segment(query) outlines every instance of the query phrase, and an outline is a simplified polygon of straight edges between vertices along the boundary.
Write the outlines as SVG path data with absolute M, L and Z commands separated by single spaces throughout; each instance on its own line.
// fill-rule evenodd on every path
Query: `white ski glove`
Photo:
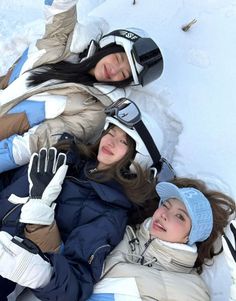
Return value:
M 6 232 L 0 230 L 0 275 L 22 286 L 28 287 L 34 289 L 42 287 L 48 284 L 51 278 L 53 272 L 53 268 L 48 261 L 43 258 L 40 251 L 38 247 L 29 240 L 27 239 L 22 239 L 17 236 L 13 237 Z
M 226 231 L 227 233 L 223 235 L 222 239 L 224 252 L 230 271 L 232 280 L 231 288 L 230 293 L 230 301 L 236 301 L 236 220 L 233 220 L 227 227 Z
M 28 175 L 30 185 L 29 192 L 29 199 L 27 203 L 22 206 L 20 218 L 20 222 L 30 224 L 37 224 L 48 225 L 52 224 L 54 217 L 54 209 L 55 207 L 53 203 L 57 198 L 61 191 L 63 182 L 68 168 L 66 164 L 66 155 L 62 153 L 57 154 L 57 150 L 53 147 L 48 150 L 43 147 L 39 152 L 39 154 L 35 153 L 32 156 L 29 164 Z M 12 202 L 12 195 L 11 200 Z

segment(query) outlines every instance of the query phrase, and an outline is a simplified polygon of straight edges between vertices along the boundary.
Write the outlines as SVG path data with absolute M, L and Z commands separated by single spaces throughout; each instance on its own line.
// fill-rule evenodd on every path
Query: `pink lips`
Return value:
M 109 155 L 113 155 L 113 152 L 111 151 L 106 147 L 102 147 L 102 152 L 105 154 Z
M 104 75 L 105 79 L 109 80 L 110 79 L 110 75 L 106 66 L 104 64 Z
M 152 227 L 156 230 L 162 231 L 166 231 L 166 230 L 158 221 L 154 221 L 152 225 Z

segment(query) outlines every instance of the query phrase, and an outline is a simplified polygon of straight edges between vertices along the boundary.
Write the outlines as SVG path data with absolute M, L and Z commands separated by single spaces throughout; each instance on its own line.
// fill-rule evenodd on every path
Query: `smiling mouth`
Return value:
M 153 228 L 156 230 L 160 230 L 166 232 L 166 230 L 158 221 L 154 221 L 153 224 Z
M 102 148 L 102 152 L 109 155 L 113 155 L 113 152 L 108 149 L 109 148 L 103 147 Z
M 106 66 L 104 64 L 104 76 L 106 80 L 110 80 L 110 75 Z

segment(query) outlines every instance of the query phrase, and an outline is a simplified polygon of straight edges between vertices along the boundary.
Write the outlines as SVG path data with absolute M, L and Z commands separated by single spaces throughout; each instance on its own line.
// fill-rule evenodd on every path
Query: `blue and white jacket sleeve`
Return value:
M 43 37 L 31 43 L 29 47 L 25 50 L 20 58 L 16 64 L 10 77 L 9 84 L 11 83 L 22 74 L 25 72 L 44 64 L 50 63 L 54 63 L 63 60 L 65 57 L 65 51 L 68 40 L 69 35 L 73 32 L 76 22 L 77 18 L 76 7 L 77 0 L 44 0 L 45 26 L 45 31 Z

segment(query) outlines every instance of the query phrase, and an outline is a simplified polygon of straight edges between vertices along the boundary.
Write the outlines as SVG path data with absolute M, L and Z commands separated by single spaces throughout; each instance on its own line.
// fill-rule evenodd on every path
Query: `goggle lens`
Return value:
M 117 101 L 111 105 L 106 108 L 105 107 L 105 112 L 108 116 L 112 116 L 114 117 L 122 123 L 129 127 L 133 126 L 141 120 L 141 114 L 138 108 L 135 103 L 130 100 L 126 98 L 122 98 Z
M 143 70 L 139 73 L 138 71 L 137 73 L 139 80 L 139 82 L 143 85 L 145 85 L 152 81 L 160 76 L 163 70 L 163 59 L 160 51 L 158 47 L 154 41 L 152 39 L 148 38 L 141 38 L 135 42 L 133 46 L 132 53 L 132 55 L 135 61 L 143 67 Z

